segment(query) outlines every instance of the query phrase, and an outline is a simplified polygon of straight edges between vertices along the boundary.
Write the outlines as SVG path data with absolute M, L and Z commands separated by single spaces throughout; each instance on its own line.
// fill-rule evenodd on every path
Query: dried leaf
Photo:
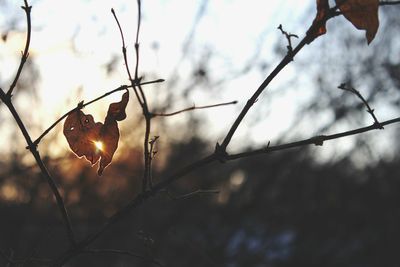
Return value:
M 340 1 L 336 0 L 336 2 L 339 6 L 340 11 L 342 12 L 346 19 L 350 21 L 356 28 L 362 30 L 366 30 L 366 38 L 369 45 L 374 38 L 377 32 L 379 25 L 378 10 L 379 4 L 379 0 L 354 0 Z M 343 2 L 341 5 L 340 2 Z
M 98 175 L 102 175 L 103 170 L 111 163 L 114 154 L 118 146 L 119 136 L 119 130 L 117 121 L 121 121 L 127 117 L 125 111 L 129 98 L 129 93 L 128 91 L 124 93 L 120 102 L 110 104 L 104 124 L 99 122 L 95 123 L 92 115 L 86 115 L 81 110 L 71 113 L 65 120 L 63 132 L 72 151 L 79 157 L 85 156 L 88 161 L 93 165 L 100 160 Z
M 326 32 L 326 21 L 324 21 L 325 18 L 329 9 L 329 5 L 328 0 L 316 0 L 317 8 L 317 14 L 310 29 L 307 33 L 307 35 L 311 38 L 309 42 L 307 43 L 310 43 L 315 39 L 321 35 L 325 34 Z

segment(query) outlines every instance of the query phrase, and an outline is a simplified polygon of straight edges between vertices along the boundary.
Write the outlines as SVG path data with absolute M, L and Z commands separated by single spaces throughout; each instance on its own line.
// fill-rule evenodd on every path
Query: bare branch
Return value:
M 136 80 L 140 77 L 138 77 L 139 59 L 139 37 L 141 22 L 141 0 L 137 0 L 138 17 L 137 20 L 137 27 L 135 43 L 136 58 L 135 73 L 135 80 Z
M 169 113 L 152 113 L 153 116 L 157 116 L 162 117 L 172 116 L 189 111 L 191 111 L 201 109 L 205 109 L 217 107 L 237 104 L 237 101 L 230 101 L 232 102 L 228 102 L 216 104 L 203 106 L 198 106 L 197 108 L 194 104 L 192 107 L 187 108 L 177 111 Z
M 368 103 L 358 90 L 354 89 L 356 88 L 346 86 L 346 84 L 342 83 L 342 84 L 338 86 L 338 88 L 349 92 L 357 96 L 363 103 L 366 107 L 367 108 L 367 112 L 371 115 L 373 119 L 375 124 L 378 125 L 379 129 L 383 129 L 383 127 L 380 123 L 376 117 L 374 113 L 374 109 L 371 109 L 371 108 Z
M 263 154 L 267 154 L 271 152 L 289 149 L 303 146 L 312 145 L 322 146 L 324 141 L 342 138 L 343 137 L 355 135 L 374 130 L 380 129 L 384 126 L 400 122 L 400 117 L 382 122 L 378 124 L 375 123 L 369 126 L 359 128 L 347 131 L 329 135 L 322 135 L 316 136 L 311 138 L 289 143 L 273 146 L 268 146 L 264 148 L 254 150 L 235 154 L 229 155 L 227 156 L 227 160 L 232 160 Z
M 136 88 L 137 88 L 141 96 L 143 105 L 142 104 L 143 115 L 145 119 L 145 125 L 144 148 L 144 161 L 145 166 L 143 178 L 142 189 L 144 191 L 146 191 L 148 186 L 150 182 L 151 170 L 151 158 L 152 156 L 150 152 L 149 143 L 151 128 L 151 123 L 152 115 L 149 111 L 149 107 L 148 106 L 146 97 L 142 88 L 139 84 Z M 140 59 L 139 48 L 139 37 L 141 22 L 141 0 L 137 0 L 137 6 L 138 14 L 136 35 L 135 44 L 136 61 L 135 70 L 135 80 L 139 80 L 138 72 Z
M 112 7 L 111 11 L 116 22 L 118 26 L 120 32 L 122 43 L 122 50 L 125 66 L 128 76 L 133 88 L 134 92 L 139 103 L 142 107 L 143 103 L 142 100 L 139 95 L 136 88 L 134 86 L 135 84 L 139 82 L 140 81 L 134 80 L 133 80 L 131 75 L 128 63 L 127 56 L 127 52 L 126 48 L 124 35 L 119 21 L 113 8 Z
M 138 18 L 136 34 L 135 47 L 136 58 L 135 73 L 135 79 L 133 80 L 129 69 L 128 64 L 126 53 L 125 43 L 122 29 L 119 22 L 114 10 L 111 10 L 114 17 L 117 22 L 121 35 L 123 46 L 122 50 L 126 67 L 127 72 L 133 88 L 135 92 L 137 98 L 142 108 L 143 115 L 145 119 L 145 132 L 143 145 L 144 147 L 144 170 L 142 186 L 142 190 L 145 191 L 147 190 L 148 184 L 150 177 L 150 170 L 151 156 L 150 154 L 149 143 L 151 128 L 151 123 L 152 115 L 149 110 L 145 94 L 140 84 L 141 79 L 138 75 L 139 61 L 139 36 L 141 21 L 141 1 L 137 0 L 138 14 Z
M 27 25 L 27 34 L 25 46 L 24 50 L 22 53 L 21 60 L 15 77 L 12 83 L 11 84 L 9 89 L 7 93 L 7 97 L 11 99 L 13 91 L 14 90 L 18 81 L 24 65 L 29 55 L 29 49 L 31 37 L 31 12 L 32 6 L 29 6 L 27 0 L 24 0 L 24 6 L 20 7 L 25 11 L 26 15 Z

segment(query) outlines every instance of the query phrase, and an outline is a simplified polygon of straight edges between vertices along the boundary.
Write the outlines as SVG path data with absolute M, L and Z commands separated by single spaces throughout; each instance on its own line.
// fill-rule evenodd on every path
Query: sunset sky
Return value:
M 205 88 L 200 87 L 189 97 L 192 104 L 204 105 L 235 100 L 239 101 L 238 106 L 202 111 L 197 111 L 206 117 L 208 124 L 203 129 L 203 135 L 217 141 L 222 138 L 244 104 L 268 73 L 279 61 L 280 57 L 275 54 L 277 40 L 282 39 L 281 46 L 285 49 L 285 41 L 276 27 L 282 23 L 285 29 L 302 37 L 313 17 L 314 1 L 266 1 L 249 4 L 246 0 L 213 1 L 145 0 L 142 7 L 143 17 L 140 35 L 140 73 L 149 79 L 154 77 L 168 80 L 177 72 L 183 77 L 190 75 L 192 69 L 184 67 L 208 49 L 213 52 L 212 77 L 220 78 L 242 68 L 254 55 L 255 51 L 259 50 L 254 61 L 258 64 L 265 61 L 266 69 L 263 76 L 257 68 L 241 76 L 233 77 L 225 83 L 220 93 L 211 99 Z M 62 114 L 72 108 L 81 100 L 89 100 L 128 82 L 122 59 L 120 34 L 109 9 L 114 8 L 123 27 L 132 69 L 135 61 L 133 47 L 137 18 L 136 1 L 119 0 L 115 1 L 68 1 L 38 0 L 29 2 L 32 6 L 32 37 L 30 55 L 40 73 L 38 82 L 33 89 L 39 92 L 41 105 L 33 113 L 29 107 L 36 105 L 34 100 L 25 96 L 20 98 L 21 112 L 29 122 L 38 126 L 32 128 L 32 135 L 36 136 Z M 300 80 L 305 88 L 311 81 L 297 76 L 293 67 L 289 66 L 274 81 L 268 90 L 275 98 L 257 104 L 237 132 L 237 142 L 232 143 L 232 149 L 242 148 L 243 140 L 258 144 L 264 144 L 279 137 L 292 124 L 297 104 L 307 100 L 311 93 L 300 89 L 280 94 L 273 94 L 292 79 Z M 2 87 L 6 89 L 15 72 L 25 40 L 26 19 L 20 7 L 22 1 L 4 1 L 0 15 L 1 33 L 8 32 L 7 42 L 0 42 L 0 70 Z M 119 99 L 120 95 L 116 94 L 84 110 L 91 112 L 101 120 L 110 101 Z M 269 105 L 265 116 L 255 122 L 252 116 L 258 113 L 257 106 L 262 104 Z M 106 65 L 114 59 L 118 59 L 114 72 L 107 76 Z M 183 45 L 188 45 L 191 51 L 186 59 L 182 60 Z M 12 134 L 6 127 L 0 127 L 1 136 L 8 136 Z M 188 104 L 177 99 L 174 108 L 184 108 Z M 185 121 L 183 116 L 168 120 L 174 122 Z M 149 87 L 146 92 L 151 100 L 153 91 Z M 61 140 L 61 150 L 67 148 L 67 143 Z M 61 128 L 57 128 L 54 136 L 61 136 Z M 16 27 L 10 30 L 10 24 L 15 23 Z M 198 15 L 203 8 L 204 16 Z M 163 88 L 170 91 L 175 88 Z M 316 49 L 312 46 L 305 49 Z

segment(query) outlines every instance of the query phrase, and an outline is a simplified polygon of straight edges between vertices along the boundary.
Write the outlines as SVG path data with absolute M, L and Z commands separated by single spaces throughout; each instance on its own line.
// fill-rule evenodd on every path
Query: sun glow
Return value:
M 93 141 L 94 144 L 96 148 L 97 149 L 101 151 L 103 151 L 103 143 L 100 141 Z

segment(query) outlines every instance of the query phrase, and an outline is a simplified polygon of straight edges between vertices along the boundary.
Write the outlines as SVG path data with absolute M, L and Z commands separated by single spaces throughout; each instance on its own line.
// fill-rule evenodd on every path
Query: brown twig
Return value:
M 29 55 L 29 49 L 31 37 L 31 12 L 32 6 L 29 6 L 27 0 L 24 0 L 24 6 L 20 7 L 25 11 L 26 15 L 27 25 L 27 34 L 25 46 L 24 51 L 23 51 L 18 69 L 14 79 L 10 86 L 9 90 L 7 92 L 7 97 L 11 99 L 13 91 L 14 90 L 18 81 L 24 65 Z
M 173 116 L 184 112 L 196 110 L 201 109 L 205 109 L 217 107 L 237 104 L 237 101 L 230 101 L 232 102 L 228 102 L 216 104 L 210 105 L 200 106 L 196 106 L 194 105 L 188 108 L 187 108 L 177 111 L 169 113 L 152 113 L 152 114 L 155 118 L 156 116 L 161 117 Z

